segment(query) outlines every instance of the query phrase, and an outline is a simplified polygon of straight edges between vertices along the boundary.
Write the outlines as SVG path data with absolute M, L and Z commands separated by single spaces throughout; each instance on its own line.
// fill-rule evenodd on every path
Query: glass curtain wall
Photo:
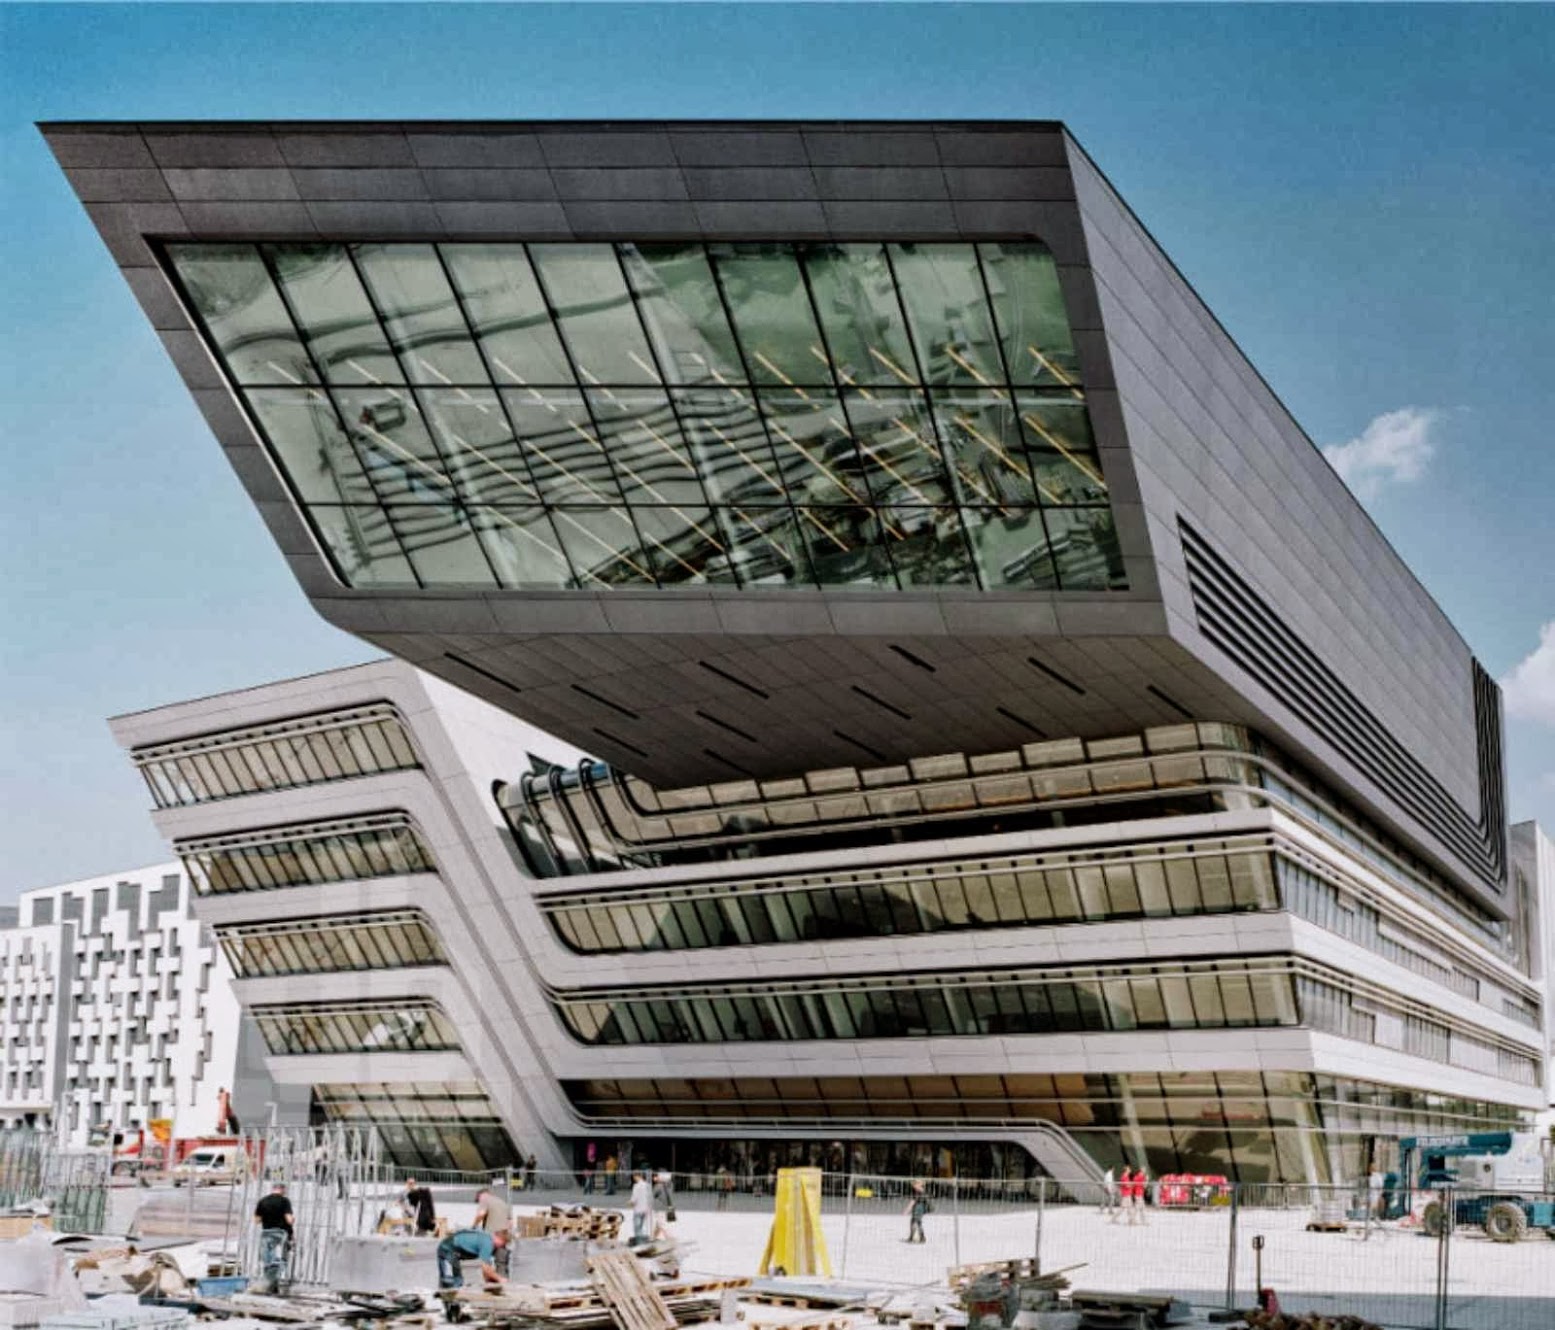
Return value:
M 270 790 L 292 788 L 420 766 L 401 720 L 388 708 L 360 714 L 357 719 L 321 718 L 138 750 L 132 755 L 159 808 L 186 806 Z
M 1019 1074 L 960 1076 L 692 1079 L 563 1081 L 563 1089 L 578 1112 L 611 1137 L 656 1138 L 656 1160 L 672 1145 L 678 1170 L 710 1172 L 723 1163 L 741 1178 L 764 1179 L 775 1165 L 813 1163 L 833 1170 L 923 1176 L 929 1172 L 915 1164 L 930 1142 L 847 1141 L 847 1123 L 892 1120 L 970 1129 L 1041 1121 L 1063 1126 L 1105 1167 L 1143 1164 L 1154 1177 L 1177 1172 L 1220 1173 L 1242 1182 L 1323 1182 L 1361 1177 L 1368 1145 L 1376 1137 L 1389 1161 L 1388 1140 L 1399 1136 L 1517 1128 L 1522 1117 L 1514 1107 L 1320 1075 L 1217 1071 L 1195 1073 Z M 981 1147 L 960 1175 L 1024 1178 L 1034 1171 L 1018 1146 Z M 785 1120 L 816 1133 L 805 1141 L 744 1140 L 740 1122 Z M 674 1140 L 675 1123 L 726 1129 L 718 1140 Z
M 446 956 L 428 919 L 420 911 L 386 911 L 347 918 L 314 918 L 270 924 L 217 927 L 217 936 L 237 978 L 314 974 L 446 964 Z
M 668 989 L 566 996 L 554 1000 L 558 1013 L 574 1037 L 587 1044 L 668 1044 L 923 1037 L 949 1035 L 1029 1034 L 1146 1029 L 1190 1029 L 1296 1025 L 1299 1023 L 1290 961 L 1229 958 L 1183 966 L 1130 965 L 1077 969 L 1054 967 L 974 980 L 958 975 L 893 976 L 835 984 L 820 978 L 799 988 L 710 986 L 692 991 Z
M 385 818 L 302 825 L 275 829 L 263 835 L 175 844 L 201 894 L 241 892 L 436 871 L 436 865 L 417 828 L 405 814 Z
M 955 585 L 1097 591 L 1126 586 L 1109 501 L 1053 257 L 1039 241 L 968 244 L 170 244 L 169 264 L 343 580 L 352 586 L 561 588 L 712 584 L 746 587 Z
M 457 1051 L 460 1046 L 451 1022 L 437 1005 L 422 999 L 408 998 L 393 1002 L 367 1002 L 308 1006 L 256 1006 L 251 1009 L 271 1055 L 427 1051 Z
M 318 1125 L 333 1123 L 377 1128 L 388 1160 L 407 1171 L 440 1169 L 479 1172 L 519 1166 L 524 1156 L 514 1145 L 489 1098 L 477 1083 L 368 1083 L 322 1084 L 313 1086 L 312 1119 Z
M 1244 847 L 1209 841 L 1060 860 L 1024 857 L 762 879 L 668 892 L 598 893 L 542 901 L 542 910 L 568 948 L 584 954 L 754 945 L 1131 918 L 1209 914 L 1278 908 L 1271 854 L 1263 842 Z

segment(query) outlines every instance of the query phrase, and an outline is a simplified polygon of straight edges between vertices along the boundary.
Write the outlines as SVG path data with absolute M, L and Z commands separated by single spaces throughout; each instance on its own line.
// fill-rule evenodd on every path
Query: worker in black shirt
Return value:
M 414 1217 L 414 1226 L 416 1234 L 425 1235 L 432 1234 L 436 1228 L 436 1215 L 431 1188 L 420 1186 L 415 1178 L 408 1178 L 404 1195 L 404 1203 Z
M 283 1183 L 277 1182 L 271 1187 L 271 1192 L 259 1201 L 254 1212 L 255 1221 L 259 1224 L 259 1260 L 266 1292 L 277 1293 L 286 1277 L 290 1242 L 293 1232 L 294 1214 Z

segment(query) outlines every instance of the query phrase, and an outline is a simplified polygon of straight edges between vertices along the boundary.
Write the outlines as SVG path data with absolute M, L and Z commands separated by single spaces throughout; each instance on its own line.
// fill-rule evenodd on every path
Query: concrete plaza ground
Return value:
M 1124 1292 L 1170 1292 L 1203 1309 L 1226 1307 L 1232 1216 L 1227 1208 L 1195 1211 L 1150 1210 L 1146 1225 L 1130 1226 L 1088 1206 L 1013 1207 L 966 1215 L 940 1205 L 925 1219 L 926 1243 L 906 1243 L 907 1223 L 900 1201 L 827 1201 L 822 1223 L 835 1277 L 851 1283 L 906 1289 L 942 1286 L 950 1265 L 1040 1254 L 1044 1270 L 1079 1265 L 1069 1276 L 1074 1288 Z M 1251 1306 L 1255 1287 L 1253 1236 L 1263 1236 L 1262 1275 L 1286 1310 L 1354 1313 L 1399 1330 L 1434 1328 L 1439 1242 L 1415 1230 L 1386 1225 L 1340 1233 L 1306 1232 L 1307 1210 L 1243 1209 L 1237 1215 L 1234 1305 Z M 1476 1230 L 1463 1229 L 1448 1243 L 1448 1330 L 1555 1330 L 1555 1242 L 1537 1234 L 1517 1244 L 1493 1244 Z M 728 1211 L 716 1210 L 710 1196 L 686 1196 L 671 1231 L 689 1246 L 686 1272 L 731 1276 L 756 1273 L 771 1224 L 771 1201 L 740 1195 Z M 437 1187 L 438 1209 L 457 1227 L 473 1215 L 473 1186 Z M 123 1224 L 148 1192 L 139 1189 L 114 1195 L 116 1217 Z M 626 1196 L 574 1198 L 625 1208 Z M 515 1211 L 528 1210 L 523 1193 L 514 1194 Z M 220 1204 L 209 1192 L 201 1204 Z

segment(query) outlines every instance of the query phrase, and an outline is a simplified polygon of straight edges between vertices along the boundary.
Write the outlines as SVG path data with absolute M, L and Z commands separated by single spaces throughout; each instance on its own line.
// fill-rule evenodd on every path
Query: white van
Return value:
M 234 1182 L 239 1177 L 241 1152 L 235 1148 L 206 1147 L 193 1150 L 173 1169 L 172 1178 L 175 1187 L 187 1184 L 195 1186 Z

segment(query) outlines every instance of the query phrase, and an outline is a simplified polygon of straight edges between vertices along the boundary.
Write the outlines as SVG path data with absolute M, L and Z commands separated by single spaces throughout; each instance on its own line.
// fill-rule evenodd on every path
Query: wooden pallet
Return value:
M 744 1323 L 749 1330 L 850 1330 L 854 1322 L 850 1316 L 835 1316 L 792 1321 L 762 1319 L 747 1317 Z
M 623 1330 L 676 1330 L 676 1319 L 634 1255 L 627 1251 L 612 1251 L 589 1257 L 586 1264 L 595 1287 Z
M 1038 1273 L 1038 1262 L 1032 1257 L 989 1262 L 967 1264 L 950 1268 L 947 1272 L 948 1283 L 952 1291 L 957 1291 L 984 1275 L 998 1274 L 1012 1282 L 1020 1282 L 1034 1278 Z

